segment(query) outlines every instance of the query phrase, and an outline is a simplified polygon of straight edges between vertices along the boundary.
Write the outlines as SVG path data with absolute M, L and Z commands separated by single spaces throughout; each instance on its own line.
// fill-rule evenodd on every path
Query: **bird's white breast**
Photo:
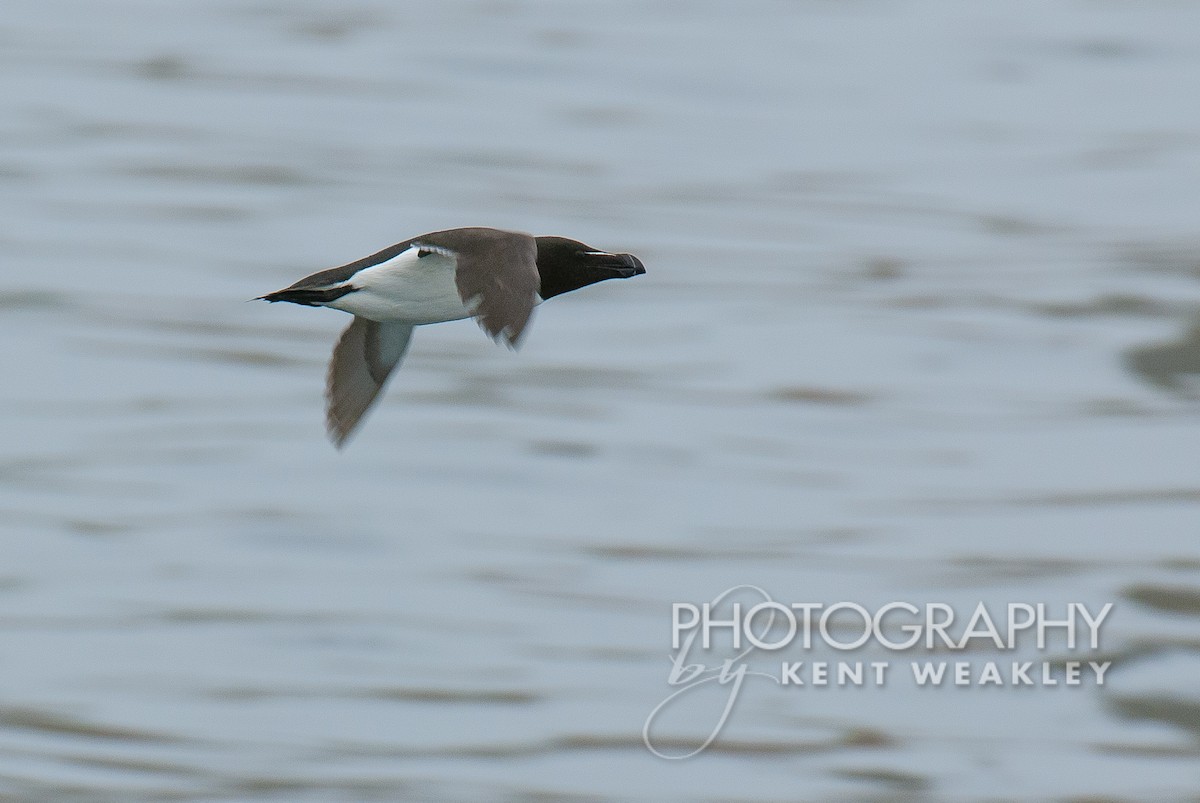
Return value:
M 455 282 L 456 261 L 452 256 L 432 252 L 418 258 L 418 249 L 413 247 L 384 262 L 357 272 L 349 281 L 357 290 L 331 302 L 327 306 L 377 321 L 396 321 L 414 324 L 428 324 L 471 317 L 472 312 L 462 301 Z

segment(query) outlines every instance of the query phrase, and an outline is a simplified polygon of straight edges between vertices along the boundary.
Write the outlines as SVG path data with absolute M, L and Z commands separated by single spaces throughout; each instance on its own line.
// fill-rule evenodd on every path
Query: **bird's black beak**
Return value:
M 644 266 L 640 259 L 631 254 L 620 254 L 619 257 L 624 261 L 625 265 L 622 271 L 622 278 L 628 278 L 646 273 Z
M 594 269 L 606 274 L 606 278 L 628 278 L 646 273 L 643 263 L 635 256 L 631 254 L 615 254 L 604 252 L 588 252 L 589 261 Z

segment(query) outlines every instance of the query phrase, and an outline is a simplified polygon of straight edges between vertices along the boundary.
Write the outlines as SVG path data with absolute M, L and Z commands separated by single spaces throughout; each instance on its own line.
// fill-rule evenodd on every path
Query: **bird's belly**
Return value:
M 462 301 L 455 283 L 453 261 L 432 254 L 420 260 L 392 260 L 401 264 L 384 264 L 355 275 L 351 281 L 358 289 L 328 304 L 328 306 L 376 321 L 395 321 L 416 324 L 428 324 L 471 317 L 472 312 Z

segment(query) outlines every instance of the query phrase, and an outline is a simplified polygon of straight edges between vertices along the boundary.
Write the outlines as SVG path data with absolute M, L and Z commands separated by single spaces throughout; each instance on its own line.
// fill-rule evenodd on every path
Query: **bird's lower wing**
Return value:
M 379 395 L 391 373 L 405 355 L 414 326 L 395 322 L 381 323 L 357 316 L 340 337 L 334 349 L 327 376 L 327 427 L 330 437 L 338 448 L 342 446 Z

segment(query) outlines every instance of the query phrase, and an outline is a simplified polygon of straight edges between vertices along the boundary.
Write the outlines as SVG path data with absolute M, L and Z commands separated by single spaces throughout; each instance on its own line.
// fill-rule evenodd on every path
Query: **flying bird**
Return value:
M 335 345 L 327 374 L 326 391 L 326 423 L 331 440 L 340 449 L 378 397 L 394 369 L 401 362 L 416 326 L 474 317 L 487 335 L 514 348 L 519 344 L 536 305 L 549 298 L 607 279 L 626 278 L 645 273 L 643 263 L 632 254 L 604 252 L 567 237 L 539 236 L 490 228 L 473 227 L 438 231 L 409 239 L 349 264 L 314 273 L 281 290 L 262 296 L 255 300 L 334 308 L 355 316 Z

